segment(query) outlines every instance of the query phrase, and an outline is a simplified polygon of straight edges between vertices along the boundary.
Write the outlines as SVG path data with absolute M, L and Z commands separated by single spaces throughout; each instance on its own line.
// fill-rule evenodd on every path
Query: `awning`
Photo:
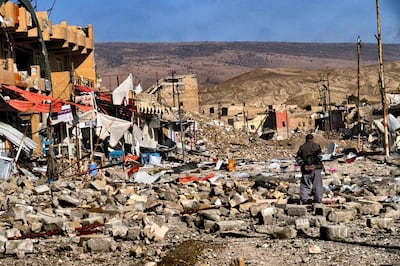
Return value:
M 23 90 L 17 87 L 9 85 L 3 85 L 2 88 L 18 93 L 21 97 L 26 100 L 11 99 L 6 101 L 8 104 L 19 111 L 24 112 L 31 111 L 45 113 L 55 112 L 61 112 L 62 104 L 69 104 L 75 106 L 84 112 L 94 109 L 90 106 L 81 105 L 71 102 L 60 99 L 55 98 L 48 96 L 35 93 L 29 91 Z

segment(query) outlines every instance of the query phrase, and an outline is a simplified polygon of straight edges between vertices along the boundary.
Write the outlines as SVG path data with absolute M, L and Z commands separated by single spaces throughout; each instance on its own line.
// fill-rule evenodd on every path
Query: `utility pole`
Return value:
M 378 0 L 376 0 L 376 4 L 377 24 L 377 36 L 376 36 L 378 44 L 379 58 L 379 84 L 381 95 L 382 107 L 383 111 L 383 115 L 384 137 L 384 143 L 385 155 L 389 157 L 389 147 L 388 126 L 387 113 L 386 100 L 385 85 L 384 81 L 383 56 L 382 48 L 381 35 L 380 16 L 379 9 L 379 5 Z
M 247 119 L 245 109 L 245 102 L 243 102 L 243 128 L 245 132 L 247 132 L 247 128 L 246 125 Z
M 172 71 L 171 75 L 172 77 L 172 90 L 173 102 L 172 106 L 174 107 L 176 106 L 175 103 L 175 79 L 174 77 L 175 71 Z
M 180 98 L 180 94 L 179 85 L 178 83 L 179 79 L 177 78 L 175 78 L 175 71 L 172 71 L 171 75 L 171 79 L 167 80 L 168 81 L 172 82 L 173 105 L 175 108 L 175 92 L 177 95 L 178 107 L 178 111 L 180 127 L 180 131 L 182 148 L 182 160 L 185 161 L 185 151 L 184 136 L 183 127 L 182 122 L 183 124 L 182 113 L 181 105 L 182 105 Z M 175 89 L 175 85 L 176 83 L 176 87 Z
M 177 91 L 178 103 L 178 110 L 180 126 L 180 131 L 182 147 L 182 159 L 184 163 L 185 161 L 185 148 L 186 146 L 184 142 L 184 136 L 183 127 L 182 122 L 183 124 L 182 114 L 182 110 L 181 108 L 182 104 L 180 98 L 180 91 L 179 86 L 177 86 L 176 91 Z
M 360 151 L 361 141 L 361 134 L 360 113 L 360 59 L 361 45 L 361 41 L 359 36 L 358 35 L 357 46 L 357 52 L 358 56 L 357 65 L 357 97 L 358 101 L 357 104 L 357 110 L 358 118 L 357 116 L 358 122 L 358 133 L 357 150 Z

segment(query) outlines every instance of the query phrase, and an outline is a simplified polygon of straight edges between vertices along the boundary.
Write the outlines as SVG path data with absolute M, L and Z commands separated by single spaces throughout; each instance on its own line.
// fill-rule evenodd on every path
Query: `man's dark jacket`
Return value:
M 316 169 L 322 169 L 323 165 L 319 157 L 317 156 L 321 154 L 321 149 L 320 145 L 312 141 L 308 141 L 301 145 L 296 155 L 296 161 L 301 167 L 303 173 L 305 170 L 305 166 L 307 166 L 314 165 Z

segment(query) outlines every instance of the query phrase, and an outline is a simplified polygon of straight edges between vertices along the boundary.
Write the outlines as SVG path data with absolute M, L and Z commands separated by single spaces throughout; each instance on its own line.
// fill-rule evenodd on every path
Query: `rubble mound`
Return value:
M 395 155 L 389 158 L 380 155 L 352 157 L 350 161 L 345 155 L 325 162 L 323 175 L 324 191 L 323 203 L 299 204 L 299 184 L 301 174 L 293 159 L 298 146 L 304 142 L 304 134 L 294 135 L 286 141 L 262 140 L 246 132 L 235 131 L 230 127 L 197 114 L 186 114 L 186 118 L 196 120 L 198 130 L 196 136 L 192 136 L 197 145 L 201 142 L 205 148 L 187 153 L 185 162 L 168 161 L 166 157 L 158 165 L 142 164 L 136 173 L 128 175 L 129 167 L 123 164 L 100 169 L 94 173 L 87 173 L 51 180 L 22 171 L 1 182 L 0 191 L 0 249 L 3 255 L 0 259 L 2 265 L 26 264 L 31 265 L 268 265 L 309 264 L 353 265 L 355 260 L 361 265 L 396 264 L 400 259 L 399 246 L 400 200 L 399 171 L 400 159 Z M 325 148 L 332 140 L 340 147 L 354 147 L 354 141 L 346 141 L 316 131 L 315 140 Z M 229 159 L 235 163 L 229 168 Z

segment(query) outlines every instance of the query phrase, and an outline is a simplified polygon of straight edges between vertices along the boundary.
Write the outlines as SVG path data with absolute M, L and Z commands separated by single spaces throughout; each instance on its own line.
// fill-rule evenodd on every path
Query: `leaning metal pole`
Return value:
M 361 141 L 361 133 L 360 114 L 360 60 L 361 42 L 360 38 L 358 35 L 357 46 L 357 52 L 358 56 L 357 63 L 357 118 L 358 124 L 357 122 L 358 128 L 358 133 L 357 150 L 360 151 Z
M 388 129 L 386 100 L 385 89 L 384 77 L 383 72 L 384 72 L 383 67 L 382 49 L 381 34 L 380 20 L 379 5 L 378 0 L 376 0 L 376 4 L 377 24 L 377 36 L 376 36 L 378 44 L 379 58 L 379 84 L 381 95 L 383 114 L 384 137 L 384 143 L 385 155 L 389 157 L 389 146 Z

